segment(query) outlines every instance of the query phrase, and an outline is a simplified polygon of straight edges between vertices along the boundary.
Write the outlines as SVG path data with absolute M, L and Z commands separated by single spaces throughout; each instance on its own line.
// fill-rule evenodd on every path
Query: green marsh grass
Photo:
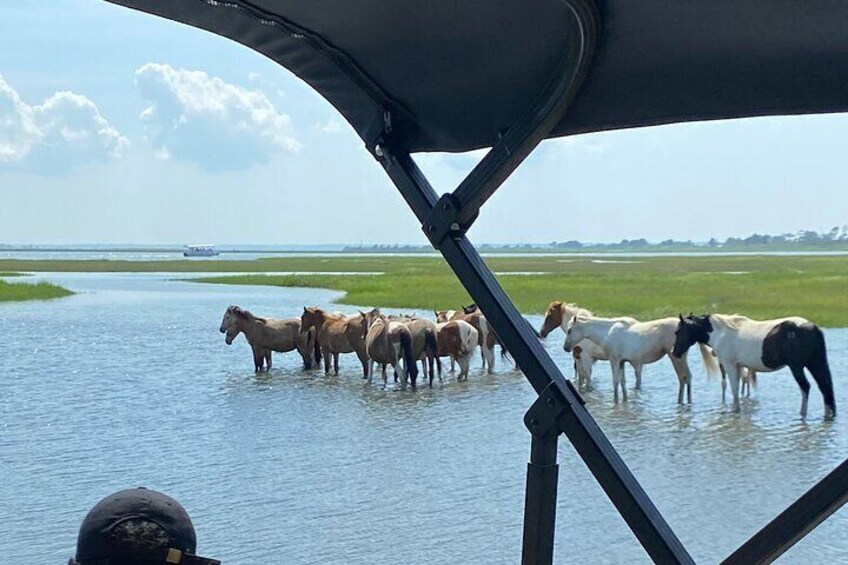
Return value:
M 0 280 L 0 302 L 32 300 L 41 300 L 65 297 L 73 294 L 72 292 L 60 286 L 52 284 L 47 282 L 31 283 L 16 282 L 12 283 Z
M 848 257 L 794 256 L 680 257 L 621 258 L 614 262 L 601 262 L 588 258 L 558 257 L 499 257 L 486 260 L 522 313 L 541 314 L 552 300 L 575 302 L 606 316 L 626 315 L 647 319 L 693 312 L 741 313 L 759 319 L 796 315 L 804 316 L 825 327 L 848 327 Z M 382 275 L 248 275 L 193 279 L 210 283 L 326 288 L 345 292 L 340 303 L 429 310 L 454 308 L 472 301 L 444 263 L 439 259 L 385 258 L 381 269 L 368 258 L 363 258 L 369 265 L 359 271 L 382 271 Z M 333 271 L 348 270 L 333 262 Z M 545 274 L 512 274 L 508 272 L 541 272 Z M 314 266 L 302 270 L 320 271 Z

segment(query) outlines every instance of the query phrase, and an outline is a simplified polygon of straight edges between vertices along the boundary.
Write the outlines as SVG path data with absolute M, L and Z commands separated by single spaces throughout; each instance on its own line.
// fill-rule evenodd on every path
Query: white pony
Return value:
M 633 366 L 636 377 L 636 389 L 641 388 L 641 375 L 643 366 L 657 361 L 668 355 L 679 380 L 678 404 L 683 404 L 684 387 L 687 394 L 687 402 L 691 404 L 691 375 L 686 358 L 685 352 L 679 357 L 670 356 L 675 344 L 675 333 L 679 320 L 673 317 L 644 322 L 639 322 L 631 318 L 595 318 L 573 317 L 567 326 L 565 347 L 567 351 L 583 340 L 588 339 L 602 347 L 609 359 L 613 376 L 614 400 L 618 402 L 618 387 L 621 386 L 623 401 L 627 400 L 624 370 L 624 363 L 629 363 Z M 715 360 L 709 351 L 702 347 L 701 352 L 705 364 L 710 371 L 715 367 Z
M 570 350 L 563 344 L 563 349 L 572 354 L 574 369 L 577 377 L 578 387 L 589 387 L 594 363 L 599 360 L 607 361 L 608 357 L 603 348 L 589 339 L 584 339 L 573 346 Z M 541 337 L 545 338 L 559 326 L 565 334 L 569 322 L 574 316 L 591 317 L 595 315 L 591 312 L 572 303 L 564 303 L 560 301 L 555 301 L 550 304 L 545 313 L 545 317 L 539 333 Z
M 740 371 L 744 367 L 757 372 L 769 372 L 777 370 L 785 366 L 789 367 L 802 393 L 801 416 L 806 417 L 810 385 L 804 373 L 805 368 L 810 371 L 824 398 L 825 418 L 835 417 L 836 410 L 831 373 L 829 368 L 823 332 L 816 325 L 801 317 L 792 317 L 761 321 L 754 320 L 740 315 L 714 315 L 679 317 L 673 356 L 684 355 L 694 342 L 711 347 L 727 373 L 734 398 L 733 411 L 740 411 L 739 396 Z

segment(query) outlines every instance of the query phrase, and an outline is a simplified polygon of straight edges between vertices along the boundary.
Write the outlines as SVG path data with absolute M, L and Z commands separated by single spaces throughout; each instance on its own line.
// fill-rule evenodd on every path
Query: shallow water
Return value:
M 304 304 L 327 304 L 338 294 L 322 290 L 203 285 L 166 280 L 174 276 L 133 274 L 43 275 L 81 293 L 63 300 L 0 305 L 4 336 L 0 352 L 0 554 L 7 563 L 62 563 L 72 554 L 78 525 L 87 511 L 100 497 L 123 487 L 145 485 L 171 494 L 187 507 L 199 532 L 200 552 L 232 564 L 275 563 L 514 563 L 519 560 L 525 469 L 530 442 L 521 417 L 535 396 L 527 383 L 499 358 L 497 375 L 482 375 L 478 365 L 467 383 L 446 382 L 414 393 L 363 385 L 355 357 L 344 355 L 339 378 L 300 370 L 295 355 L 275 355 L 275 369 L 268 375 L 254 375 L 248 347 L 242 336 L 229 348 L 217 330 L 226 305 L 237 304 L 266 315 L 297 316 Z M 641 391 L 632 391 L 632 373 L 628 371 L 630 402 L 613 406 L 608 367 L 597 365 L 593 389 L 585 393 L 589 408 L 697 562 L 717 562 L 848 455 L 847 414 L 823 423 L 821 398 L 814 386 L 807 423 L 798 419 L 799 395 L 790 373 L 765 374 L 738 416 L 722 404 L 719 380 L 708 381 L 697 358 L 690 361 L 696 374 L 693 406 L 676 406 L 676 379 L 667 360 L 646 368 Z M 556 562 L 631 563 L 649 560 L 565 439 L 561 444 Z M 784 563 L 836 562 L 848 559 L 847 514 L 841 510 L 784 556 Z M 838 400 L 844 413 L 848 351 L 848 329 L 826 331 Z M 546 344 L 560 366 L 566 365 L 559 331 Z

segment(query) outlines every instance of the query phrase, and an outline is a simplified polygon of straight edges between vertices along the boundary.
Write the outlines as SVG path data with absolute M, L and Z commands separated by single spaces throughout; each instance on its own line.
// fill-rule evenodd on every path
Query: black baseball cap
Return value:
M 77 544 L 76 561 L 77 565 L 220 565 L 220 561 L 196 556 L 196 534 L 190 518 L 180 503 L 165 494 L 142 487 L 115 492 L 96 504 L 86 516 L 80 528 Z M 149 543 L 143 546 L 133 544 L 127 528 L 138 527 L 139 523 L 148 529 L 152 528 L 159 535 L 161 542 Z

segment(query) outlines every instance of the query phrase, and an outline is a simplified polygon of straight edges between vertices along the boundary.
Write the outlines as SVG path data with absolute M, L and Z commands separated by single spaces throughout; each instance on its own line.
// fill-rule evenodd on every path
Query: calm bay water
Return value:
M 442 385 L 414 393 L 363 385 L 355 356 L 344 356 L 339 378 L 301 370 L 294 355 L 275 355 L 275 369 L 268 375 L 254 375 L 250 351 L 242 336 L 229 348 L 217 330 L 226 305 L 237 304 L 265 315 L 295 316 L 305 304 L 329 304 L 337 294 L 320 290 L 201 285 L 169 280 L 167 275 L 62 275 L 43 275 L 80 293 L 58 301 L 0 305 L 3 333 L 0 362 L 0 554 L 7 563 L 64 563 L 73 552 L 78 525 L 95 501 L 116 489 L 144 485 L 169 493 L 186 505 L 198 531 L 200 552 L 232 564 L 303 563 L 514 563 L 519 561 L 525 470 L 530 441 L 521 418 L 535 396 L 520 374 L 499 359 L 496 375 L 482 375 L 478 363 L 467 383 L 456 383 L 450 375 Z M 608 366 L 597 366 L 593 389 L 585 394 L 590 410 L 698 562 L 717 562 L 848 455 L 848 329 L 826 331 L 840 414 L 834 423 L 823 423 L 821 398 L 814 385 L 808 422 L 798 420 L 799 394 L 790 373 L 765 374 L 738 416 L 721 403 L 720 381 L 708 381 L 698 359 L 690 360 L 696 374 L 692 407 L 676 406 L 676 379 L 667 360 L 646 368 L 642 391 L 630 391 L 630 402 L 613 406 Z M 565 439 L 561 443 L 556 562 L 631 563 L 649 560 Z M 838 512 L 783 557 L 787 563 L 848 561 L 848 512 Z M 559 366 L 567 366 L 559 331 L 546 341 Z

